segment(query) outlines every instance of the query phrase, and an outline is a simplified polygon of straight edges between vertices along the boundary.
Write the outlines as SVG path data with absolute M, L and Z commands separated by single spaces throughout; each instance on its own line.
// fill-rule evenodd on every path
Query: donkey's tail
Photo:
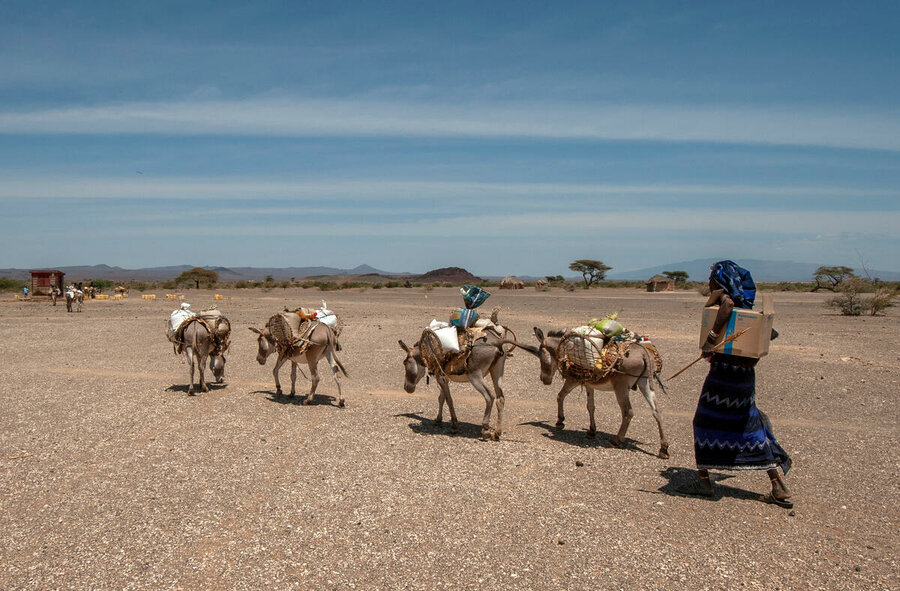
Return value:
M 520 343 L 516 340 L 509 340 L 505 339 L 500 341 L 500 345 L 509 344 L 522 349 L 536 356 L 539 355 L 539 351 L 538 347 L 533 346 Z

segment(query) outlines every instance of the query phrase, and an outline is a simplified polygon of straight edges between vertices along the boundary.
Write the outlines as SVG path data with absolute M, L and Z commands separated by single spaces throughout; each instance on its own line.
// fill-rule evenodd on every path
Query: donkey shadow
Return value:
M 441 435 L 451 437 L 463 437 L 475 439 L 482 439 L 482 425 L 458 420 L 457 425 L 458 429 L 456 433 L 450 432 L 450 421 L 446 420 L 440 425 L 436 425 L 434 419 L 426 417 L 422 414 L 412 412 L 393 415 L 395 417 L 404 417 L 412 419 L 418 422 L 410 422 L 408 425 L 413 432 L 422 435 Z
M 697 469 L 672 466 L 660 471 L 660 475 L 668 481 L 656 491 L 643 489 L 639 491 L 654 494 L 663 494 L 668 496 L 684 498 L 693 498 L 706 501 L 716 502 L 723 498 L 731 498 L 766 502 L 766 496 L 752 491 L 722 484 L 721 482 L 734 478 L 734 474 L 710 473 L 711 480 L 714 484 L 714 495 L 710 497 L 695 495 L 690 495 L 680 491 L 679 488 L 688 487 L 697 482 Z
M 272 390 L 258 390 L 250 393 L 253 394 L 266 394 L 268 401 L 284 405 L 303 406 L 307 396 L 306 394 L 297 394 L 293 396 L 286 394 L 279 394 Z M 324 394 L 315 393 L 312 402 L 309 406 L 325 404 L 337 406 L 337 398 L 333 396 Z
M 550 440 L 558 441 L 583 448 L 601 448 L 624 450 L 657 457 L 657 453 L 652 453 L 639 446 L 646 443 L 626 437 L 623 443 L 616 448 L 611 442 L 615 435 L 598 430 L 595 437 L 591 438 L 586 435 L 587 431 L 557 428 L 554 424 L 544 421 L 529 421 L 518 424 L 539 427 L 547 431 L 541 434 Z
M 187 384 L 173 384 L 165 389 L 165 392 L 176 392 L 187 393 L 190 386 Z M 227 387 L 227 383 L 206 382 L 210 392 L 213 392 Z M 200 385 L 195 385 L 195 394 L 201 394 L 203 393 L 199 386 Z

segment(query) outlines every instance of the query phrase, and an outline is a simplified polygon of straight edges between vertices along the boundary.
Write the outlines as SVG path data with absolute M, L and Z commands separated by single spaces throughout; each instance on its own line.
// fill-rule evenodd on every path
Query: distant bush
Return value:
M 89 280 L 85 283 L 89 284 L 93 283 L 94 287 L 101 290 L 108 290 L 115 285 L 112 280 L 100 279 L 95 279 L 93 280 Z
M 283 289 L 285 289 L 292 286 L 292 282 L 286 280 L 285 281 L 281 281 L 278 285 Z
M 245 289 L 250 287 L 250 285 L 248 281 L 242 280 L 240 280 L 235 283 L 234 284 L 234 288 L 239 289 Z
M 143 292 L 152 289 L 151 285 L 146 282 L 138 281 L 125 281 L 122 285 L 130 291 L 136 291 Z
M 390 288 L 397 288 L 401 286 L 401 282 L 397 281 L 390 281 L 385 284 L 385 287 Z
M 825 302 L 826 307 L 838 309 L 843 316 L 859 316 L 865 313 L 874 316 L 893 306 L 897 294 L 895 290 L 886 286 L 876 286 L 874 281 L 857 277 L 851 277 L 843 280 L 835 289 L 836 295 Z M 860 294 L 875 294 L 866 298 Z
M 26 281 L 3 277 L 0 277 L 0 291 L 20 291 L 28 284 Z
M 385 286 L 381 283 L 379 282 L 371 285 L 372 289 L 380 289 L 384 287 Z

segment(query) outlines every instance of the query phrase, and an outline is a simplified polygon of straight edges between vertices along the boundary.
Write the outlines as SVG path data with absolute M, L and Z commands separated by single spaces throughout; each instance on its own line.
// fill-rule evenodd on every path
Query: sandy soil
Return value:
M 537 360 L 521 351 L 506 364 L 507 430 L 499 443 L 479 440 L 482 398 L 465 383 L 452 386 L 462 426 L 457 436 L 431 424 L 437 409 L 436 384 L 422 385 L 412 396 L 402 390 L 400 338 L 412 343 L 431 318 L 444 319 L 461 301 L 456 290 L 392 289 L 332 292 L 277 289 L 269 292 L 237 290 L 219 304 L 235 328 L 225 385 L 191 398 L 186 395 L 187 369 L 163 335 L 170 300 L 87 301 L 81 314 L 67 314 L 64 305 L 2 301 L 0 309 L 0 589 L 279 588 L 790 589 L 895 589 L 899 587 L 898 388 L 900 381 L 899 312 L 876 318 L 842 318 L 822 308 L 820 294 L 776 294 L 776 325 L 782 335 L 758 369 L 758 405 L 771 416 L 779 439 L 795 460 L 788 480 L 797 501 L 793 513 L 759 500 L 769 489 L 765 473 L 722 473 L 714 501 L 678 496 L 673 488 L 693 476 L 691 419 L 706 368 L 700 363 L 658 393 L 673 456 L 658 460 L 656 424 L 639 394 L 633 397 L 636 414 L 624 450 L 607 443 L 619 426 L 619 410 L 610 394 L 598 396 L 598 439 L 587 439 L 583 392 L 569 396 L 566 429 L 554 429 L 556 381 L 550 388 L 539 384 Z M 532 327 L 559 328 L 619 309 L 624 324 L 652 337 L 666 359 L 665 377 L 696 356 L 701 296 L 691 293 L 647 294 L 632 290 L 539 293 L 496 291 L 485 307 L 502 306 L 501 320 L 533 344 Z M 325 365 L 315 406 L 275 395 L 271 369 L 255 362 L 255 336 L 249 331 L 285 305 L 317 305 L 323 295 L 343 321 L 346 409 L 334 406 L 336 389 Z M 212 292 L 189 291 L 195 309 L 213 304 Z

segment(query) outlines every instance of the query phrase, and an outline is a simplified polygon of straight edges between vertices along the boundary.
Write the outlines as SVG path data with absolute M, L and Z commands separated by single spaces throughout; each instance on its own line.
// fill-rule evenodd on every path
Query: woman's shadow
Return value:
M 722 481 L 734 478 L 733 474 L 710 473 L 714 494 L 710 496 L 693 495 L 682 491 L 695 487 L 698 479 L 698 473 L 696 469 L 672 466 L 660 472 L 661 476 L 668 481 L 656 491 L 641 489 L 641 492 L 646 492 L 654 494 L 663 494 L 674 497 L 695 498 L 715 502 L 726 497 L 744 500 L 752 500 L 765 501 L 767 496 L 744 489 L 723 485 Z

